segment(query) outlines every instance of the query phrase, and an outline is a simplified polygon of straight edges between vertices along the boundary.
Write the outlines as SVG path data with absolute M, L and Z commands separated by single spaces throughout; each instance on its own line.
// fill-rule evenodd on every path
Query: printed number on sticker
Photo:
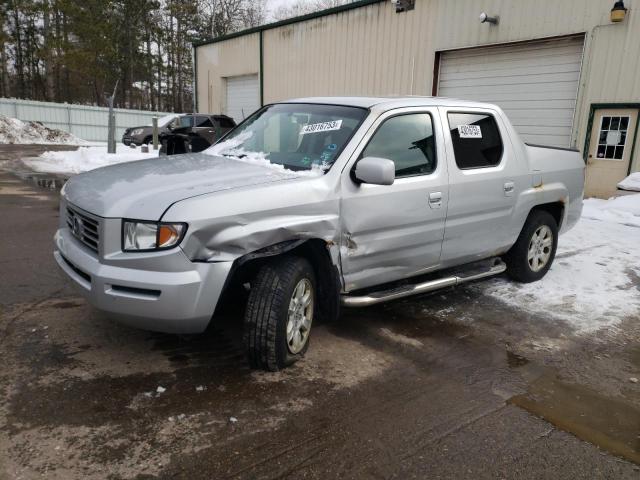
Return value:
M 482 138 L 481 129 L 479 125 L 458 125 L 459 138 Z
M 300 134 L 305 134 L 323 132 L 327 131 L 338 130 L 341 128 L 342 120 L 338 120 L 334 121 L 312 124 L 306 125 L 301 129 Z

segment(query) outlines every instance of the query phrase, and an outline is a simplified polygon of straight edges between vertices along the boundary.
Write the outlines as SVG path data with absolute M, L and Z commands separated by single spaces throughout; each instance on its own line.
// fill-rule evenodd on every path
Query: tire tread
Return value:
M 288 307 L 288 300 L 286 286 L 292 278 L 299 274 L 300 270 L 306 266 L 310 269 L 306 260 L 298 257 L 287 256 L 268 263 L 262 266 L 252 281 L 245 316 L 243 339 L 249 362 L 251 368 L 276 371 L 287 366 L 287 359 L 278 354 L 278 321 Z
M 538 209 L 534 209 L 530 213 L 516 242 L 509 251 L 503 258 L 507 266 L 507 275 L 514 280 L 523 283 L 528 283 L 539 280 L 547 273 L 553 262 L 557 246 L 558 236 L 558 227 L 554 218 L 549 212 Z M 543 224 L 547 225 L 551 228 L 554 238 L 551 256 L 546 266 L 538 272 L 533 272 L 529 267 L 527 258 L 529 243 L 531 236 L 536 229 Z

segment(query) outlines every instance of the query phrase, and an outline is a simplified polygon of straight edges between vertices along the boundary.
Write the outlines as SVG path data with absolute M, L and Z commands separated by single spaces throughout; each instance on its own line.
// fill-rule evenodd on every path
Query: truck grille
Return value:
M 95 253 L 98 253 L 99 249 L 100 236 L 99 229 L 99 221 L 86 215 L 71 207 L 67 206 L 67 224 L 73 236 Z

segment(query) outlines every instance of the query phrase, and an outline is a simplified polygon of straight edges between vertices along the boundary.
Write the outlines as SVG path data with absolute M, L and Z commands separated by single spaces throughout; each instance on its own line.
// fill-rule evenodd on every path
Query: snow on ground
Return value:
M 24 159 L 23 161 L 27 166 L 35 171 L 62 174 L 74 174 L 79 173 L 108 165 L 158 156 L 158 152 L 150 148 L 149 153 L 142 153 L 140 148 L 133 149 L 121 144 L 117 144 L 115 154 L 107 154 L 107 145 L 81 147 L 77 150 L 73 151 L 48 151 L 34 159 Z
M 627 177 L 619 183 L 618 183 L 617 187 L 620 189 L 632 191 L 640 191 L 640 172 L 634 172 Z
M 24 122 L 20 120 L 0 115 L 0 144 L 61 144 L 82 145 L 87 142 L 67 132 L 60 130 L 46 127 L 42 124 L 38 122 Z
M 592 199 L 585 200 L 583 216 L 574 228 L 560 237 L 555 262 L 546 276 L 540 281 L 528 284 L 519 284 L 502 278 L 478 285 L 485 293 L 525 311 L 566 321 L 580 333 L 589 333 L 607 327 L 613 327 L 625 318 L 633 317 L 640 318 L 640 194 L 606 200 Z

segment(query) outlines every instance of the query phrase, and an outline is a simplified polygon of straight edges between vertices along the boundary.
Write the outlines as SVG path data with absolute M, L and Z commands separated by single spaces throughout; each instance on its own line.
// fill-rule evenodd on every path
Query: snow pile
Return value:
M 107 154 L 107 145 L 99 146 L 80 147 L 77 151 L 49 151 L 45 152 L 35 159 L 26 159 L 22 161 L 30 168 L 36 171 L 43 172 L 65 174 L 75 174 L 91 170 L 108 165 L 154 157 L 158 157 L 158 152 L 150 148 L 149 153 L 143 153 L 138 149 L 133 149 L 118 143 L 115 154 Z
M 636 172 L 631 174 L 619 183 L 617 185 L 618 188 L 623 190 L 636 191 L 640 192 L 640 172 Z
M 608 200 L 585 200 L 584 216 L 573 229 L 560 237 L 555 262 L 543 280 L 528 284 L 518 284 L 506 279 L 496 279 L 476 287 L 484 289 L 485 293 L 520 309 L 536 314 L 566 321 L 580 333 L 587 333 L 615 325 L 625 318 L 639 317 L 640 313 L 640 294 L 638 290 L 640 277 L 640 215 L 640 194 Z
M 0 115 L 0 144 L 63 144 L 80 145 L 88 143 L 67 132 L 61 130 L 49 128 L 38 122 L 24 122 L 20 120 Z
M 635 194 L 617 197 L 607 200 L 591 198 L 584 201 L 583 217 L 596 220 L 608 221 L 630 226 L 640 227 L 640 194 Z
M 308 176 L 315 177 L 320 176 L 328 169 L 328 165 L 324 164 L 320 165 L 313 164 L 311 170 L 302 170 L 296 171 L 288 169 L 283 165 L 270 162 L 267 158 L 269 154 L 262 152 L 256 152 L 245 150 L 241 145 L 251 138 L 252 132 L 245 131 L 232 138 L 216 144 L 215 144 L 202 152 L 209 155 L 227 157 L 239 161 L 272 169 L 282 173 L 286 173 L 295 176 Z

